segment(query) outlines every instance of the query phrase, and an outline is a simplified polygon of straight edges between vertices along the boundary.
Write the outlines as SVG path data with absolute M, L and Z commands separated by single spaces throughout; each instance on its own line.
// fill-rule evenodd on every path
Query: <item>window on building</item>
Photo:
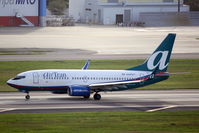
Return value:
M 163 2 L 174 2 L 174 0 L 163 0 Z
M 108 0 L 108 3 L 118 3 L 120 1 L 118 0 Z
M 87 11 L 91 11 L 93 9 L 88 8 L 84 9 Z

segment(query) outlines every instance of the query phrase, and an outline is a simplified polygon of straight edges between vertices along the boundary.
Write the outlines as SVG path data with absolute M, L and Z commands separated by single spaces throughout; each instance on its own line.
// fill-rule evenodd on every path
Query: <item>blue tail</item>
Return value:
M 173 46 L 175 40 L 176 34 L 168 34 L 168 35 L 164 40 L 159 46 L 146 61 L 142 64 L 138 66 L 132 68 L 126 69 L 128 70 L 132 70 L 149 71 L 156 71 L 156 73 L 159 72 L 166 72 L 167 70 L 168 64 L 169 66 L 170 57 L 172 52 Z

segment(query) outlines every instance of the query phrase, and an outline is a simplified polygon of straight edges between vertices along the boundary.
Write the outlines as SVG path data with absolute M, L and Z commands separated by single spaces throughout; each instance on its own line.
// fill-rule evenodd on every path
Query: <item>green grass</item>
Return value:
M 187 74 L 172 75 L 168 80 L 149 86 L 144 87 L 139 89 L 199 89 L 199 59 L 174 59 L 176 60 L 171 60 L 169 67 L 169 72 L 173 73 L 178 72 L 191 72 Z M 16 91 L 16 90 L 6 85 L 6 81 L 11 78 L 15 76 L 18 73 L 23 72 L 28 70 L 43 69 L 81 69 L 85 62 L 86 61 L 81 61 L 77 60 L 79 61 L 1 61 L 0 64 L 0 91 Z M 144 61 L 142 60 L 99 60 L 101 61 L 92 60 L 89 69 L 118 69 L 120 70 L 132 67 L 142 63 Z
M 51 51 L 44 51 L 38 50 L 40 51 L 0 51 L 0 55 L 38 55 L 45 54 L 47 52 L 53 52 Z
M 70 113 L 48 114 L 0 114 L 0 129 L 2 133 L 19 133 L 23 132 L 30 133 L 35 133 L 39 132 L 44 133 L 199 133 L 199 111 L 169 111 L 167 112 L 155 112 L 151 113 L 141 112 L 112 112 L 110 113 L 106 112 L 100 113 L 102 112 L 92 113 Z

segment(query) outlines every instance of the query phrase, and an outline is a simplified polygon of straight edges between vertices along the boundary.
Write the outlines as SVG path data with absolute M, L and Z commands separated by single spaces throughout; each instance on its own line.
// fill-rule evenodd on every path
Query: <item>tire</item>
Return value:
M 94 100 L 100 100 L 101 99 L 101 95 L 99 94 L 94 94 Z
M 25 96 L 26 100 L 29 100 L 31 98 L 29 97 L 31 96 L 27 95 Z

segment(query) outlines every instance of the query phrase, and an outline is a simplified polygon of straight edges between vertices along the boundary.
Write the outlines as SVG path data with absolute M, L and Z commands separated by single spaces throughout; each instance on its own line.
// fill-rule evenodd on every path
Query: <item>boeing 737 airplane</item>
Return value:
M 101 98 L 100 92 L 115 91 L 119 91 L 131 89 L 153 84 L 164 80 L 168 79 L 170 74 L 167 71 L 172 50 L 176 35 L 177 34 L 169 34 L 165 39 L 153 53 L 149 57 L 144 63 L 135 67 L 129 68 L 125 70 L 88 70 L 88 68 L 90 63 L 89 59 L 88 61 L 81 70 L 65 70 L 61 69 L 47 70 L 49 69 L 41 70 L 37 70 L 27 71 L 19 74 L 15 77 L 7 81 L 8 85 L 17 89 L 22 92 L 27 93 L 25 99 L 30 99 L 29 92 L 32 91 L 50 91 L 56 94 L 61 94 L 65 93 L 71 96 L 81 96 L 85 98 L 89 98 L 90 94 L 94 93 L 94 100 L 100 100 Z

